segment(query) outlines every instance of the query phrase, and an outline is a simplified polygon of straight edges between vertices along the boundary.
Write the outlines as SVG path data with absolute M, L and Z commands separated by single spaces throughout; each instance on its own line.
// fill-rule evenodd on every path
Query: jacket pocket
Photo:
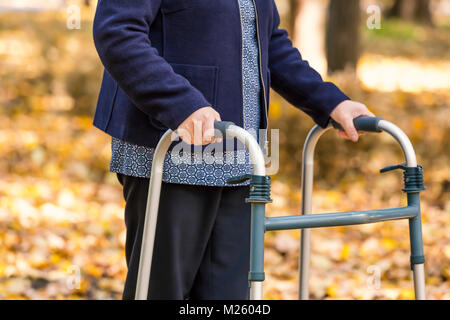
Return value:
M 210 103 L 211 103 L 213 107 L 216 103 L 216 95 L 217 90 L 218 78 L 219 67 L 215 66 L 194 65 L 188 64 L 169 63 L 173 67 L 174 72 L 182 76 L 188 80 L 192 86 L 199 90 Z
M 165 1 L 165 2 L 161 8 L 162 13 L 164 14 L 168 14 L 177 12 L 188 8 L 192 6 L 192 0 L 171 0 L 169 1 Z
M 215 66 L 193 65 L 189 64 L 185 64 L 173 63 L 169 62 L 175 73 L 182 76 L 188 80 L 190 84 L 202 93 L 207 101 L 214 107 L 216 103 L 217 90 L 218 78 L 219 67 Z M 168 129 L 167 127 L 155 119 L 149 117 L 150 124 L 161 131 L 164 131 Z

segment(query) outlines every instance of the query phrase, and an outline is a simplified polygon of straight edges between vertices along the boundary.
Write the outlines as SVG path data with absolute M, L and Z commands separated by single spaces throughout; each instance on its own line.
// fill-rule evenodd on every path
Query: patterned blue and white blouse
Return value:
M 228 178 L 253 172 L 251 167 L 248 150 L 224 151 L 225 160 L 232 156 L 233 162 L 214 159 L 214 154 L 207 157 L 201 152 L 193 151 L 187 158 L 192 161 L 178 162 L 173 160 L 170 152 L 166 155 L 163 172 L 163 181 L 173 183 L 214 186 L 225 186 Z M 253 0 L 238 0 L 241 15 L 242 41 L 243 105 L 244 128 L 253 133 L 256 138 L 259 129 L 261 113 L 260 104 L 260 93 L 259 56 L 256 29 L 256 15 Z M 112 137 L 112 154 L 109 171 L 132 176 L 150 178 L 152 160 L 155 149 L 132 144 Z

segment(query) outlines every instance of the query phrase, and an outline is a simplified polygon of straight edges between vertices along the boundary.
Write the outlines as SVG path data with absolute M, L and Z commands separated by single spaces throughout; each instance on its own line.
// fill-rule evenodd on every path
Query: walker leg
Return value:
M 299 259 L 299 295 L 298 293 L 299 300 L 309 300 L 309 284 L 310 250 L 311 229 L 302 229 L 301 232 L 300 250 Z M 312 214 L 312 200 L 313 178 L 313 159 L 308 159 L 304 156 L 302 170 L 302 198 L 301 215 Z
M 250 281 L 250 300 L 262 300 L 262 281 Z
M 423 249 L 422 228 L 420 211 L 419 209 L 419 214 L 415 217 L 409 220 L 410 241 L 411 247 L 411 268 L 413 272 L 414 285 L 415 297 L 416 300 L 426 300 L 425 279 L 424 263 L 425 261 Z M 408 193 L 408 205 L 415 205 L 420 207 L 420 202 L 419 193 Z
M 311 229 L 302 229 L 301 232 L 300 251 L 299 258 L 299 295 L 298 293 L 299 300 L 309 300 L 309 277 L 310 255 L 310 247 Z M 312 197 L 313 175 L 313 159 L 307 159 L 304 155 L 302 170 L 302 202 L 301 211 L 302 215 L 311 214 L 312 210 Z
M 302 229 L 301 232 L 301 246 L 300 250 L 299 273 L 299 300 L 309 300 L 309 276 L 310 254 L 310 229 Z
M 139 263 L 136 287 L 135 296 L 135 300 L 146 300 L 148 296 L 152 260 L 155 238 L 159 204 L 161 190 L 164 159 L 168 149 L 172 141 L 171 137 L 172 131 L 168 130 L 163 136 L 157 146 L 154 154 L 149 185 L 144 225 Z
M 312 214 L 312 198 L 313 184 L 314 162 L 314 153 L 315 147 L 319 139 L 329 129 L 323 129 L 316 125 L 309 133 L 304 145 L 302 157 L 302 174 L 301 176 L 302 194 L 301 215 Z M 309 300 L 309 275 L 310 253 L 310 229 L 301 229 L 301 236 L 299 260 L 299 292 L 298 296 L 300 300 Z
M 248 279 L 250 283 L 250 300 L 262 300 L 262 283 L 265 277 L 264 270 L 264 250 L 265 222 L 265 203 L 251 203 L 251 216 L 250 259 L 250 267 Z
M 415 299 L 418 300 L 426 300 L 425 279 L 425 277 L 424 264 L 417 264 L 413 266 L 414 287 L 415 295 Z
M 161 183 L 154 183 L 150 180 L 148 197 L 147 198 L 147 203 L 145 220 L 141 246 L 141 250 L 135 294 L 135 300 L 146 300 L 148 297 L 149 284 L 152 262 L 153 252 L 155 240 L 156 228 L 158 215 L 159 199 L 161 187 Z

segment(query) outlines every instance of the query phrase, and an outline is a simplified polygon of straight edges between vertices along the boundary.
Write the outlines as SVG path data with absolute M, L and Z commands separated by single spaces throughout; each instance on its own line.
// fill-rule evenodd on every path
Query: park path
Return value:
M 63 8 L 66 4 L 66 0 L 48 0 L 44 1 L 36 0 L 0 0 L 0 12 L 5 11 L 36 11 L 51 10 L 55 10 Z

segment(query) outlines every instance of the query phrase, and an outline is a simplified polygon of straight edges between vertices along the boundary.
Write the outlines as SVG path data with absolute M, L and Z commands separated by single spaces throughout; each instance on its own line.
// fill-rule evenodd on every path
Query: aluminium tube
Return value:
M 397 126 L 385 120 L 381 120 L 378 124 L 379 128 L 388 133 L 395 138 L 400 145 L 406 160 L 406 167 L 417 167 L 416 155 L 413 147 L 407 135 Z M 418 253 L 423 256 L 422 228 L 421 224 L 420 203 L 420 197 L 418 192 L 414 193 L 408 194 L 408 204 L 418 206 L 419 208 L 419 213 L 416 217 L 409 220 L 410 230 L 411 254 L 416 255 Z M 426 300 L 425 278 L 424 263 L 413 264 L 413 277 L 414 283 L 415 299 L 420 300 Z
M 314 164 L 314 153 L 316 145 L 320 137 L 331 127 L 324 129 L 316 125 L 310 131 L 306 139 L 302 156 L 302 163 L 301 188 L 302 192 L 301 215 L 312 214 L 312 194 L 313 186 Z M 307 300 L 309 297 L 309 275 L 310 253 L 310 229 L 302 229 L 301 233 L 299 263 L 299 300 Z
M 173 130 L 167 130 L 166 132 L 160 140 L 157 146 L 153 157 L 146 208 L 142 241 L 135 296 L 135 300 L 146 300 L 148 296 L 148 292 L 150 277 L 154 244 L 161 188 L 163 168 L 165 156 L 172 142 Z
M 256 203 L 251 203 L 251 210 L 251 230 L 250 267 L 263 272 L 264 268 L 264 228 L 265 206 L 264 204 Z M 235 125 L 229 125 L 226 130 L 226 137 L 232 137 L 236 138 L 245 145 L 249 152 L 251 161 L 253 165 L 253 175 L 265 176 L 266 174 L 264 154 L 255 138 L 247 131 Z M 263 296 L 263 292 L 262 281 L 250 281 L 250 300 L 261 300 Z

